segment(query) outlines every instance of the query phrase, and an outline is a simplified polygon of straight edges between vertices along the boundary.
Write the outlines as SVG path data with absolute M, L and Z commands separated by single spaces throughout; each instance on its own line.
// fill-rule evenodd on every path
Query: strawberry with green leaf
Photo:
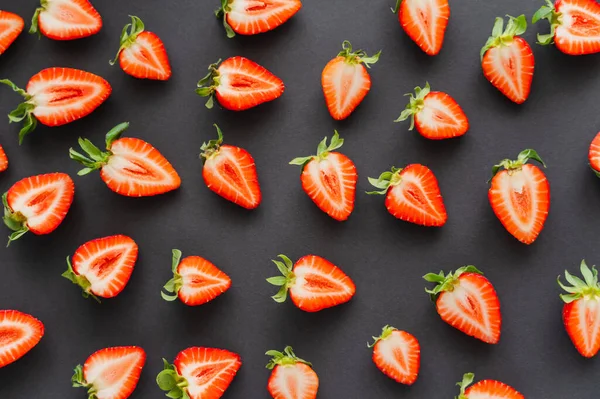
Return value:
M 273 399 L 316 399 L 319 385 L 319 380 L 317 374 L 313 369 L 311 363 L 297 357 L 294 353 L 292 347 L 288 346 L 281 352 L 272 349 L 265 354 L 272 357 L 266 368 L 273 371 L 272 372 L 268 382 L 268 390 Z

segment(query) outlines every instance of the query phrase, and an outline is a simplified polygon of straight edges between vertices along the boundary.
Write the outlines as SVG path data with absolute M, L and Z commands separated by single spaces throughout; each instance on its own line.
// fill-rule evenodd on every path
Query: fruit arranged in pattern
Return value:
M 319 385 L 319 380 L 317 374 L 312 368 L 312 364 L 304 360 L 297 357 L 290 346 L 287 346 L 282 353 L 273 349 L 265 353 L 269 356 L 273 357 L 267 365 L 267 369 L 272 370 L 268 383 L 268 391 L 273 399 L 316 399 Z
M 155 34 L 145 30 L 144 23 L 136 16 L 131 16 L 131 22 L 124 27 L 120 39 L 120 47 L 114 60 L 109 62 L 113 66 L 118 58 L 121 67 L 124 72 L 134 77 L 142 79 L 161 80 L 165 81 L 171 77 L 172 73 L 166 50 L 163 41 Z
M 392 11 L 398 14 L 400 24 L 409 37 L 427 54 L 433 56 L 438 54 L 442 47 L 447 26 L 450 15 L 450 9 L 448 0 L 429 0 L 425 1 L 415 0 L 397 0 L 396 6 Z
M 19 15 L 6 11 L 0 10 L 0 55 L 4 53 L 22 32 L 24 27 L 24 21 Z
M 481 51 L 482 68 L 485 77 L 501 92 L 512 101 L 518 104 L 522 103 L 528 98 L 532 84 L 535 62 L 533 52 L 527 41 L 520 36 L 527 30 L 527 21 L 524 14 L 516 18 L 510 16 L 505 30 L 503 18 L 496 18 L 495 24 L 492 33 Z
M 99 298 L 111 298 L 116 296 L 125 288 L 132 274 L 138 255 L 138 247 L 134 240 L 124 235 L 115 235 L 89 241 L 78 248 L 73 256 L 72 264 L 67 256 L 68 269 L 61 275 L 80 287 L 85 298 L 91 297 L 100 302 Z
M 600 133 L 598 133 L 593 140 L 590 146 L 588 157 L 590 166 L 599 178 L 600 176 Z
M 62 222 L 68 213 L 74 197 L 74 184 L 71 178 L 63 173 L 52 173 L 27 177 L 14 184 L 2 197 L 4 208 L 4 215 L 3 220 L 6 226 L 14 232 L 9 237 L 8 244 L 18 239 L 29 231 L 36 235 L 44 235 L 53 232 Z
M 37 8 L 32 19 L 32 23 L 29 33 L 40 33 L 49 38 L 55 40 L 71 40 L 83 38 L 93 35 L 99 32 L 102 27 L 102 19 L 100 15 L 88 0 L 41 0 L 41 6 Z
M 7 170 L 8 168 L 9 163 L 8 158 L 2 146 L 0 144 L 0 172 L 3 172 Z
M 3 337 L 0 341 L 0 368 L 4 367 L 16 361 L 21 358 L 37 345 L 44 335 L 44 327 L 43 323 L 32 316 L 15 310 L 0 310 L 0 337 Z
M 222 20 L 228 37 L 233 38 L 236 33 L 242 35 L 253 35 L 266 32 L 274 29 L 283 24 L 297 13 L 302 7 L 301 0 L 264 0 L 259 3 L 256 3 L 250 0 L 221 0 L 221 6 L 215 12 L 216 17 Z
M 229 289 L 231 285 L 231 278 L 209 261 L 199 256 L 190 256 L 181 260 L 182 254 L 180 250 L 172 249 L 172 267 L 174 277 L 166 283 L 161 294 L 162 298 L 168 301 L 173 301 L 178 298 L 185 304 L 189 306 L 196 306 L 204 304 L 214 299 L 222 294 Z
M 43 70 L 30 79 L 25 90 L 21 89 L 9 80 L 3 79 L 0 83 L 10 86 L 14 91 L 22 95 L 26 100 L 8 115 L 10 122 L 23 122 L 24 126 L 19 133 L 19 143 L 23 141 L 24 136 L 34 130 L 38 121 L 44 125 L 52 127 L 64 125 L 89 115 L 109 97 L 112 91 L 110 84 L 102 78 L 91 73 L 76 69 L 55 67 Z
M 417 339 L 412 335 L 408 333 L 389 326 L 384 326 L 381 336 L 372 338 L 376 341 L 372 344 L 368 345 L 373 351 L 372 359 L 375 364 L 384 374 L 398 382 L 406 385 L 410 385 L 414 384 L 418 377 L 420 366 L 420 345 Z
M 267 280 L 270 284 L 281 287 L 277 294 L 272 297 L 277 303 L 284 303 L 288 293 L 295 306 L 306 312 L 316 312 L 348 302 L 354 296 L 356 289 L 354 282 L 343 271 L 327 260 L 319 256 L 308 255 L 301 258 L 294 264 L 286 255 L 278 255 L 283 261 L 272 260 L 283 276 L 272 277 Z
M 231 383 L 242 364 L 240 356 L 227 350 L 202 347 L 193 347 L 180 352 L 171 366 L 164 358 L 164 370 L 157 377 L 157 384 L 164 391 L 169 398 L 198 399 L 217 399 L 221 398 Z
M 462 136 L 468 131 L 469 127 L 468 119 L 464 112 L 455 100 L 446 93 L 434 91 L 430 91 L 429 83 L 426 83 L 425 88 L 415 87 L 415 94 L 409 93 L 410 100 L 405 109 L 400 116 L 395 122 L 404 121 L 411 118 L 410 131 L 416 126 L 417 130 L 423 137 L 434 140 L 447 139 Z
M 545 18 L 550 24 L 550 33 L 546 34 L 538 34 L 538 43 L 544 45 L 554 44 L 561 52 L 571 55 L 582 55 L 600 52 L 600 4 L 594 0 L 557 0 L 553 5 L 550 0 L 546 0 L 546 5 L 542 6 L 534 15 L 532 19 L 533 24 Z
M 69 152 L 70 158 L 81 163 L 85 168 L 79 171 L 78 175 L 85 175 L 99 169 L 101 178 L 111 190 L 121 195 L 132 197 L 144 197 L 162 194 L 179 188 L 181 184 L 181 179 L 173 167 L 161 153 L 148 143 L 140 139 L 127 137 L 121 138 L 121 134 L 129 127 L 129 123 L 125 122 L 118 125 L 108 132 L 106 136 L 106 151 L 102 151 L 87 139 L 79 138 L 78 142 L 87 156 L 80 153 L 71 148 Z
M 583 260 L 580 266 L 580 270 L 584 280 L 572 275 L 567 271 L 565 271 L 565 278 L 570 285 L 566 285 L 561 282 L 559 276 L 558 281 L 559 286 L 568 293 L 560 295 L 561 299 L 565 302 L 563 309 L 563 320 L 567 333 L 578 351 L 581 355 L 587 358 L 594 357 L 600 349 L 600 285 L 598 282 L 598 272 L 594 266 L 590 269 Z
M 75 368 L 75 372 L 72 378 L 72 386 L 86 388 L 88 391 L 89 398 L 98 399 L 125 399 L 131 396 L 137 385 L 146 360 L 146 353 L 141 347 L 129 346 L 127 347 L 113 347 L 100 350 L 91 355 L 86 361 L 83 366 L 79 365 Z
M 369 177 L 369 182 L 381 191 L 366 192 L 372 195 L 386 195 L 385 204 L 388 211 L 397 218 L 408 222 L 420 225 L 441 227 L 447 222 L 447 214 L 437 180 L 432 171 L 424 165 L 416 164 L 411 164 L 402 169 L 393 167 L 390 171 L 383 172 L 377 179 Z
M 322 86 L 327 107 L 332 117 L 337 120 L 342 120 L 348 117 L 360 104 L 364 99 L 370 90 L 371 86 L 371 78 L 367 70 L 370 66 L 378 61 L 381 51 L 370 57 L 362 50 L 353 51 L 350 41 L 344 41 L 342 45 L 342 51 L 333 59 L 327 64 L 322 72 Z
M 265 68 L 246 58 L 237 56 L 210 65 L 208 74 L 198 82 L 196 93 L 203 97 L 209 97 L 205 107 L 212 109 L 215 95 L 221 106 L 229 110 L 242 111 L 279 98 L 283 93 L 285 88 L 283 82 Z
M 223 144 L 223 135 L 221 129 L 215 124 L 219 138 L 203 143 L 200 156 L 204 163 L 203 170 L 203 178 L 208 188 L 220 196 L 246 209 L 255 209 L 260 205 L 262 197 L 255 164 L 253 157 L 245 150 L 239 147 Z
M 437 284 L 434 288 L 425 290 L 431 297 L 442 320 L 466 334 L 489 344 L 495 344 L 499 342 L 502 322 L 499 299 L 494 288 L 488 279 L 475 266 L 464 266 L 446 275 L 441 270 L 439 274 L 431 273 L 427 274 L 423 277 L 426 281 Z
M 474 373 L 468 373 L 463 376 L 463 381 L 457 384 L 460 388 L 460 393 L 457 399 L 524 399 L 524 396 L 513 388 L 501 382 L 493 380 L 482 380 L 473 385 L 474 377 Z
M 545 167 L 544 163 L 535 150 L 528 149 L 521 152 L 516 160 L 505 159 L 493 167 L 491 185 L 488 194 L 490 203 L 494 212 L 508 232 L 520 241 L 526 244 L 530 244 L 534 242 L 542 230 L 549 212 L 550 200 L 550 189 L 548 181 L 543 172 L 536 166 L 525 163 L 531 159 L 538 161 Z M 506 168 L 500 171 L 502 167 Z
M 302 188 L 318 207 L 334 219 L 341 221 L 347 220 L 354 208 L 356 187 L 358 177 L 355 165 L 348 157 L 334 150 L 339 149 L 345 141 L 340 138 L 336 130 L 327 146 L 327 136 L 318 145 L 316 155 L 293 159 L 289 164 L 302 166 L 301 178 Z

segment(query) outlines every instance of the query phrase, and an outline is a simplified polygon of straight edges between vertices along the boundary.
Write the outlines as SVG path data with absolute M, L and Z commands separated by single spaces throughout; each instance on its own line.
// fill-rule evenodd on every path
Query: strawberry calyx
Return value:
M 378 342 L 386 339 L 390 337 L 393 332 L 397 330 L 396 328 L 388 325 L 387 325 L 382 328 L 382 332 L 380 336 L 378 337 L 373 336 L 374 342 L 371 344 L 368 343 L 367 346 L 369 348 L 373 348 Z
M 41 38 L 41 32 L 39 31 L 38 24 L 39 16 L 41 12 L 46 11 L 46 10 L 48 6 L 48 0 L 41 0 L 40 5 L 40 7 L 36 8 L 36 9 L 32 18 L 32 21 L 31 26 L 28 32 L 32 34 L 38 33 L 38 38 Z
M 561 294 L 560 297 L 566 304 L 580 299 L 587 300 L 593 300 L 600 299 L 600 285 L 598 282 L 598 272 L 595 266 L 590 269 L 583 259 L 580 266 L 581 275 L 584 277 L 584 280 L 570 274 L 569 272 L 565 270 L 565 279 L 572 285 L 568 286 L 562 283 L 558 275 L 557 281 L 558 285 L 569 294 Z
M 221 62 L 221 58 L 217 62 L 212 64 L 208 66 L 209 73 L 203 78 L 198 82 L 196 92 L 199 95 L 203 97 L 209 97 L 205 105 L 207 109 L 212 109 L 214 104 L 214 94 L 216 90 L 220 84 L 220 75 L 218 67 Z
M 20 212 L 14 212 L 9 206 L 7 201 L 7 197 L 8 193 L 4 193 L 2 197 L 2 201 L 4 208 L 4 213 L 3 220 L 6 226 L 13 231 L 9 236 L 7 247 L 14 241 L 18 239 L 30 230 L 27 225 L 27 218 Z
M 37 124 L 37 120 L 33 114 L 33 113 L 37 106 L 34 101 L 33 97 L 24 90 L 15 85 L 13 82 L 7 79 L 1 79 L 0 83 L 4 84 L 12 88 L 16 92 L 20 94 L 24 97 L 25 101 L 22 103 L 15 109 L 8 114 L 9 123 L 18 122 L 23 122 L 23 126 L 20 131 L 18 136 L 19 138 L 19 144 L 21 144 L 25 136 L 36 128 Z
M 179 249 L 172 249 L 172 266 L 173 278 L 166 283 L 163 288 L 163 291 L 161 291 L 161 295 L 163 299 L 170 302 L 175 300 L 178 298 L 178 294 L 180 290 L 183 286 L 183 278 L 177 271 L 181 259 L 182 253 Z
M 293 262 L 286 256 L 281 254 L 277 256 L 283 260 L 283 261 L 272 260 L 279 270 L 283 276 L 277 276 L 269 278 L 265 281 L 275 286 L 281 287 L 276 295 L 272 296 L 273 300 L 278 303 L 282 303 L 286 301 L 289 288 L 295 284 L 296 277 L 292 270 L 293 268 Z
M 301 157 L 295 158 L 288 163 L 291 165 L 297 165 L 301 166 L 303 171 L 304 168 L 310 161 L 315 160 L 321 161 L 326 159 L 330 152 L 331 152 L 342 147 L 345 139 L 340 138 L 337 130 L 334 130 L 334 134 L 331 139 L 329 145 L 327 145 L 327 137 L 324 138 L 319 144 L 317 148 L 317 154 L 306 157 Z
M 69 257 L 66 258 L 68 268 L 61 276 L 67 279 L 82 289 L 82 296 L 85 298 L 92 298 L 99 303 L 101 303 L 100 299 L 95 295 L 91 291 L 91 283 L 85 276 L 76 274 L 73 269 Z
M 218 138 L 209 141 L 202 144 L 200 157 L 205 163 L 209 159 L 213 158 L 218 155 L 220 147 L 223 142 L 223 135 L 221 130 L 217 124 L 212 124 L 217 129 Z
M 532 23 L 536 23 L 541 20 L 546 19 L 550 24 L 550 29 L 551 29 L 549 34 L 537 34 L 538 44 L 543 45 L 549 45 L 553 43 L 556 29 L 559 26 L 563 24 L 562 17 L 562 13 L 556 11 L 554 4 L 550 0 L 546 0 L 546 5 L 542 6 L 532 17 Z
M 496 18 L 492 32 L 492 36 L 489 37 L 485 45 L 481 50 L 480 55 L 482 60 L 487 51 L 492 48 L 512 45 L 515 36 L 519 36 L 526 32 L 527 26 L 527 21 L 525 15 L 523 14 L 516 18 L 509 15 L 506 15 L 509 19 L 506 27 L 503 31 L 504 23 L 504 19 L 500 17 Z
M 446 276 L 442 270 L 437 274 L 433 273 L 429 273 L 423 276 L 423 279 L 429 282 L 437 284 L 433 289 L 424 289 L 430 296 L 433 302 L 443 292 L 452 292 L 460 283 L 459 277 L 466 273 L 474 273 L 482 275 L 484 274 L 474 266 L 468 265 L 460 268 L 453 272 L 448 273 Z
M 372 56 L 368 56 L 364 50 L 358 50 L 354 52 L 351 43 L 345 39 L 342 44 L 342 52 L 338 53 L 338 57 L 344 57 L 347 64 L 353 65 L 364 64 L 368 69 L 371 66 L 369 65 L 377 63 L 381 54 L 381 50 Z
M 167 392 L 166 396 L 175 399 L 190 399 L 187 389 L 189 385 L 187 379 L 182 376 L 177 372 L 176 367 L 163 358 L 164 368 L 157 376 L 156 381 L 160 389 Z
M 409 118 L 411 118 L 411 124 L 408 130 L 413 130 L 415 125 L 414 116 L 420 112 L 424 107 L 424 100 L 426 96 L 430 93 L 430 86 L 428 82 L 426 82 L 426 85 L 422 88 L 418 86 L 414 88 L 414 93 L 408 93 L 404 96 L 410 96 L 410 100 L 409 102 L 401 114 L 394 122 L 399 122 L 407 120 Z
M 391 8 L 391 9 L 394 14 L 398 14 L 400 9 L 401 4 L 403 0 L 397 0 L 395 8 Z
M 88 395 L 88 399 L 97 399 L 97 395 L 98 390 L 92 383 L 88 383 L 84 378 L 83 373 L 83 367 L 79 364 L 74 370 L 74 374 L 71 380 L 73 387 L 79 387 L 86 388 Z
M 70 158 L 80 163 L 86 167 L 78 172 L 80 176 L 88 174 L 95 170 L 100 169 L 107 164 L 110 158 L 113 154 L 110 150 L 114 141 L 120 138 L 123 132 L 128 129 L 129 125 L 127 121 L 116 126 L 107 133 L 105 139 L 107 151 L 102 151 L 89 140 L 80 137 L 78 140 L 80 146 L 87 156 L 80 153 L 71 148 L 70 147 L 69 154 Z
M 466 388 L 473 383 L 475 377 L 473 373 L 465 373 L 463 377 L 462 381 L 456 384 L 460 387 L 460 392 L 458 396 L 454 398 L 457 399 L 468 399 L 465 393 Z
M 266 366 L 267 369 L 271 370 L 278 366 L 293 366 L 299 363 L 305 364 L 312 367 L 311 363 L 300 358 L 295 355 L 291 346 L 286 346 L 283 352 L 281 352 L 274 350 L 270 350 L 265 353 L 265 355 L 273 357 Z
M 120 38 L 120 47 L 114 59 L 108 62 L 110 65 L 114 65 L 122 51 L 127 48 L 134 44 L 139 34 L 140 34 L 144 31 L 145 27 L 144 23 L 139 17 L 130 15 L 131 23 L 127 24 L 123 29 Z
M 492 173 L 492 177 L 488 182 L 499 172 L 501 168 L 505 168 L 509 173 L 514 173 L 514 171 L 520 171 L 523 165 L 527 163 L 530 160 L 534 160 L 540 163 L 545 169 L 546 165 L 539 155 L 535 150 L 531 149 L 526 149 L 519 153 L 516 160 L 505 159 L 501 161 L 497 164 L 493 166 Z
M 235 35 L 235 33 L 227 21 L 227 13 L 231 12 L 231 8 L 230 4 L 234 0 L 221 0 L 221 6 L 215 10 L 215 15 L 218 19 L 222 19 L 223 25 L 226 32 L 228 38 L 233 38 Z
M 369 177 L 368 179 L 369 183 L 381 191 L 374 191 L 366 192 L 366 194 L 371 195 L 385 195 L 391 187 L 398 185 L 402 180 L 400 174 L 403 169 L 401 168 L 397 168 L 393 166 L 390 171 L 386 171 L 381 174 L 377 179 Z

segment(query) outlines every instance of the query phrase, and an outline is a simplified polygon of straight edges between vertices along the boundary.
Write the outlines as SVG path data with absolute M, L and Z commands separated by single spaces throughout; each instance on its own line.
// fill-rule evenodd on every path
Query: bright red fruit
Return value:
M 0 368 L 4 367 L 18 360 L 26 354 L 37 345 L 44 335 L 44 324 L 32 316 L 15 310 L 0 310 L 0 337 L 3 337 L 0 341 Z
M 0 144 L 0 172 L 3 172 L 7 170 L 9 165 L 8 157 L 7 156 L 2 146 Z
M 21 33 L 24 27 L 24 21 L 19 15 L 6 11 L 0 10 L 0 55 L 4 53 L 16 39 Z
M 382 334 L 378 337 L 373 337 L 375 342 L 369 346 L 373 351 L 372 359 L 375 364 L 384 374 L 398 382 L 406 385 L 410 385 L 414 384 L 418 377 L 420 366 L 420 346 L 418 340 L 412 335 L 408 333 L 386 325 L 382 330 Z
M 283 352 L 272 350 L 265 352 L 267 356 L 273 357 L 266 367 L 272 371 L 267 387 L 270 394 L 273 399 L 316 399 L 319 385 L 319 380 L 317 374 L 312 368 L 312 364 L 304 360 L 297 357 L 290 346 L 287 346 Z
M 448 0 L 397 0 L 396 8 L 392 11 L 398 14 L 400 24 L 409 37 L 426 53 L 432 56 L 438 54 L 442 47 L 447 26 L 450 15 L 450 9 Z
M 252 0 L 221 0 L 221 6 L 215 12 L 217 18 L 222 19 L 224 27 L 229 38 L 234 37 L 236 33 L 242 35 L 253 35 L 266 32 L 274 29 L 281 25 L 296 14 L 302 7 L 301 0 L 262 0 L 259 4 Z
M 471 385 L 474 379 L 474 373 L 468 373 L 463 376 L 463 381 L 457 384 L 460 388 L 460 395 L 455 399 L 524 399 L 524 396 L 513 388 L 501 382 L 493 380 L 483 380 L 473 385 Z
M 37 8 L 33 17 L 31 27 L 28 33 L 40 33 L 49 38 L 55 40 L 72 40 L 87 37 L 98 33 L 102 27 L 102 19 L 100 15 L 88 0 L 41 0 L 41 7 Z
M 593 140 L 590 146 L 588 156 L 590 166 L 599 178 L 600 176 L 600 133 L 598 133 Z

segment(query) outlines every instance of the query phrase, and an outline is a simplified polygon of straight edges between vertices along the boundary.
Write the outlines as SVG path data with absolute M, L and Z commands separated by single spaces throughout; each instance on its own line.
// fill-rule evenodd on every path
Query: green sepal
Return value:
M 289 288 L 295 284 L 295 275 L 292 270 L 293 268 L 293 262 L 286 256 L 281 254 L 277 256 L 282 259 L 283 262 L 275 260 L 272 262 L 276 265 L 282 276 L 272 277 L 267 280 L 270 284 L 281 287 L 277 294 L 271 297 L 276 303 L 282 303 L 286 301 Z M 284 277 L 282 279 L 278 277 Z
M 366 52 L 362 50 L 353 51 L 352 46 L 350 42 L 346 40 L 342 44 L 342 51 L 337 55 L 345 58 L 346 62 L 352 65 L 363 64 L 368 68 L 373 64 L 374 64 L 378 61 L 381 54 L 381 50 L 372 56 L 368 56 Z
M 300 363 L 305 364 L 312 367 L 312 363 L 297 357 L 294 353 L 291 346 L 286 346 L 283 352 L 281 352 L 274 350 L 270 350 L 265 353 L 265 355 L 272 357 L 266 366 L 267 369 L 271 370 L 278 366 L 291 366 Z
M 595 266 L 590 269 L 583 259 L 580 266 L 580 272 L 584 279 L 582 280 L 578 277 L 571 275 L 569 272 L 565 270 L 565 278 L 570 285 L 570 286 L 563 284 L 558 276 L 557 281 L 558 285 L 569 294 L 561 294 L 560 297 L 567 304 L 579 299 L 592 300 L 600 298 L 600 285 L 598 281 L 598 272 Z
M 87 299 L 91 297 L 92 298 L 99 303 L 101 303 L 100 299 L 95 295 L 91 291 L 91 284 L 89 280 L 85 276 L 76 274 L 73 269 L 69 257 L 67 257 L 66 260 L 68 267 L 67 269 L 61 276 L 67 279 L 82 289 L 82 296 Z
M 430 93 L 430 86 L 428 82 L 426 82 L 426 85 L 422 88 L 418 86 L 414 88 L 414 93 L 408 93 L 404 96 L 409 96 L 410 100 L 401 114 L 394 122 L 399 122 L 404 121 L 410 118 L 411 122 L 409 130 L 413 130 L 415 125 L 414 116 L 421 111 L 424 107 L 424 100 L 426 96 Z
M 111 66 L 115 64 L 121 52 L 125 49 L 129 47 L 134 44 L 139 34 L 143 32 L 145 28 L 144 24 L 142 20 L 136 16 L 130 15 L 131 23 L 125 25 L 122 31 L 120 38 L 120 46 L 116 55 L 114 59 L 108 62 Z
M 396 8 L 391 8 L 391 9 L 394 14 L 398 14 L 399 12 L 402 1 L 403 0 L 397 0 L 395 7 Z
M 232 11 L 230 5 L 229 7 L 230 0 L 221 0 L 221 7 L 215 10 L 215 15 L 217 19 L 221 19 L 228 38 L 232 38 L 235 37 L 235 33 L 227 21 L 227 14 Z
M 538 33 L 537 37 L 538 41 L 537 43 L 541 45 L 549 45 L 553 43 L 555 34 L 556 28 L 562 24 L 562 13 L 557 12 L 554 5 L 550 0 L 546 0 L 546 4 L 536 11 L 532 18 L 532 23 L 536 23 L 541 20 L 547 20 L 550 25 L 550 33 L 546 34 L 540 34 Z
M 312 156 L 295 158 L 288 163 L 291 165 L 297 165 L 301 166 L 303 170 L 307 163 L 314 159 L 321 161 L 327 158 L 328 154 L 333 151 L 342 147 L 345 139 L 340 138 L 337 130 L 334 130 L 334 134 L 331 139 L 329 145 L 327 145 L 327 137 L 324 138 L 319 144 L 317 148 L 317 154 Z
M 4 213 L 3 220 L 6 226 L 13 231 L 9 236 L 7 247 L 14 241 L 18 239 L 28 232 L 29 229 L 26 223 L 27 222 L 27 218 L 19 212 L 13 212 L 13 211 L 8 204 L 7 199 L 7 193 L 4 193 L 2 197 L 2 201 L 4 208 Z
M 81 148 L 87 155 L 78 152 L 72 148 L 70 148 L 69 153 L 70 158 L 82 164 L 86 168 L 79 170 L 78 175 L 86 175 L 95 170 L 100 169 L 107 164 L 110 158 L 113 154 L 110 150 L 114 141 L 120 138 L 123 132 L 127 130 L 129 126 L 129 122 L 124 122 L 112 128 L 106 135 L 105 138 L 106 151 L 102 151 L 89 140 L 79 137 L 78 142 Z
M 98 399 L 97 393 L 98 391 L 96 387 L 92 383 L 88 383 L 84 378 L 83 373 L 83 367 L 79 364 L 74 370 L 74 374 L 71 379 L 72 387 L 79 388 L 79 387 L 87 389 L 88 399 Z
M 515 36 L 519 36 L 526 32 L 527 26 L 527 21 L 525 15 L 521 15 L 517 18 L 507 15 L 509 19 L 506 27 L 503 31 L 504 22 L 503 18 L 496 18 L 492 34 L 488 39 L 481 51 L 480 56 L 482 60 L 487 51 L 492 48 L 511 45 Z
M 31 132 L 37 127 L 37 120 L 33 114 L 34 110 L 36 109 L 36 105 L 33 100 L 33 97 L 24 90 L 15 85 L 13 82 L 7 79 L 1 79 L 0 83 L 4 84 L 12 88 L 12 90 L 24 97 L 25 101 L 22 103 L 15 109 L 8 114 L 9 123 L 17 122 L 23 122 L 23 126 L 19 132 L 18 139 L 19 137 L 19 144 L 22 144 L 24 137 Z
M 386 171 L 380 174 L 379 178 L 375 178 L 367 177 L 370 184 L 379 189 L 379 191 L 369 191 L 365 194 L 372 195 L 384 195 L 388 193 L 389 188 L 394 186 L 400 184 L 401 180 L 400 174 L 403 168 L 397 168 L 392 165 L 391 171 Z
M 221 130 L 217 124 L 212 124 L 216 128 L 218 137 L 207 142 L 203 143 L 200 149 L 201 150 L 200 157 L 204 162 L 210 158 L 216 156 L 219 152 L 220 147 L 223 142 L 223 134 Z
M 459 396 L 455 397 L 455 399 L 468 399 L 465 393 L 466 388 L 472 384 L 474 380 L 475 377 L 473 373 L 465 373 L 463 377 L 462 381 L 456 384 L 456 385 L 460 387 L 460 391 Z
M 423 279 L 430 283 L 434 283 L 437 285 L 432 289 L 425 289 L 426 293 L 430 294 L 431 300 L 435 302 L 439 294 L 446 291 L 451 292 L 459 283 L 459 278 L 462 274 L 469 273 L 475 273 L 483 275 L 484 274 L 474 266 L 470 265 L 468 266 L 464 266 L 458 269 L 454 272 L 451 272 L 446 275 L 442 270 L 437 274 L 433 273 L 429 273 L 423 276 Z
M 397 329 L 391 326 L 387 325 L 382 328 L 382 332 L 380 336 L 377 337 L 373 336 L 374 342 L 372 343 L 367 343 L 367 347 L 369 348 L 373 348 L 379 341 L 384 340 L 390 337 L 393 332 L 397 330 Z
M 220 84 L 220 74 L 218 70 L 218 67 L 221 62 L 221 58 L 215 63 L 208 66 L 209 73 L 198 82 L 196 92 L 199 95 L 203 97 L 209 97 L 205 105 L 208 109 L 212 109 L 214 102 L 214 94 L 216 90 Z
M 189 384 L 187 380 L 177 372 L 176 368 L 165 359 L 163 359 L 163 365 L 164 369 L 157 375 L 156 382 L 160 389 L 166 392 L 166 396 L 173 399 L 190 399 L 187 388 Z
M 178 294 L 180 290 L 183 286 L 183 279 L 181 275 L 177 272 L 180 261 L 182 256 L 182 252 L 177 249 L 172 249 L 172 268 L 173 278 L 165 284 L 161 293 L 162 298 L 167 301 L 173 301 L 178 298 Z
M 493 166 L 492 171 L 492 175 L 488 182 L 489 183 L 495 175 L 499 172 L 502 167 L 509 171 L 516 170 L 520 169 L 526 163 L 530 160 L 534 160 L 538 162 L 546 169 L 546 164 L 535 150 L 531 149 L 527 149 L 520 152 L 516 160 L 504 159 L 499 163 Z
M 589 165 L 592 170 L 595 174 L 596 176 L 600 178 L 600 171 L 596 170 L 591 164 Z
M 46 0 L 41 0 L 40 5 L 40 7 L 36 8 L 35 12 L 32 18 L 32 21 L 31 26 L 28 32 L 32 34 L 38 33 L 38 38 L 41 38 L 41 33 L 39 30 L 38 22 L 39 20 L 39 16 L 41 12 L 45 11 L 48 5 L 48 1 Z

